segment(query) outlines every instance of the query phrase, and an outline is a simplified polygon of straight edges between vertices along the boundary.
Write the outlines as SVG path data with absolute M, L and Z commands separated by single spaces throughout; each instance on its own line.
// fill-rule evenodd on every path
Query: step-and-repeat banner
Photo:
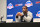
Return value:
M 28 7 L 28 11 L 32 12 L 33 16 L 33 20 L 35 18 L 39 18 L 40 20 L 40 0 L 7 0 L 7 19 L 13 19 L 13 21 L 15 21 L 15 17 L 17 13 L 18 12 L 22 12 L 22 8 L 23 6 L 27 6 Z

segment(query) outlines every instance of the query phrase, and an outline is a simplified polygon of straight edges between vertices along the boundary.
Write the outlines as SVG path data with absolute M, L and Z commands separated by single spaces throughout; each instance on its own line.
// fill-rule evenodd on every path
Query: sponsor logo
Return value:
M 13 21 L 13 19 L 6 19 L 6 23 L 12 23 Z
M 33 22 L 40 22 L 40 18 L 33 18 Z
M 27 1 L 25 5 L 26 6 L 28 7 L 33 6 L 32 2 L 31 1 Z
M 7 7 L 9 9 L 11 9 L 15 7 L 11 4 L 13 3 L 9 3 Z
M 36 15 L 38 17 L 40 17 L 40 11 L 38 11 Z
M 22 6 L 24 4 L 17 4 L 14 6 Z
M 40 2 L 40 1 L 37 1 L 36 4 L 39 4 Z
M 13 17 L 13 15 L 7 15 L 7 17 Z

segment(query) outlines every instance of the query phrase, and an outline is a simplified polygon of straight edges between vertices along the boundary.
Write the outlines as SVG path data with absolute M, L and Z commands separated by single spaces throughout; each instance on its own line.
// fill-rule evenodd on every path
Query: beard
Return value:
M 23 11 L 24 15 L 25 14 L 29 11 Z
M 24 14 L 27 12 L 23 11 Z

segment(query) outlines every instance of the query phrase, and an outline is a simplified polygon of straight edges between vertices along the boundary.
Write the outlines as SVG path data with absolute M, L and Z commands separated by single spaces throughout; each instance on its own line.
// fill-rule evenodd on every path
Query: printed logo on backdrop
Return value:
M 30 0 L 26 2 L 25 5 L 25 6 L 29 7 L 33 6 L 33 4 Z
M 11 3 L 9 3 L 7 7 L 9 9 L 15 8 L 14 7 L 12 3 Z
M 7 17 L 13 17 L 13 15 L 7 15 Z
M 40 17 L 40 11 L 38 11 L 36 15 L 38 17 Z
M 40 4 L 40 1 L 37 1 L 36 4 Z
M 15 6 L 22 6 L 24 4 L 15 4 Z
M 33 18 L 33 22 L 40 22 L 40 18 Z

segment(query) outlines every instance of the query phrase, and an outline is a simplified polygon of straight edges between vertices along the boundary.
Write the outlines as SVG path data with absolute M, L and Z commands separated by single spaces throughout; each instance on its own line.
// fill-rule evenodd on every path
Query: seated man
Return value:
M 16 22 L 31 22 L 32 18 L 33 17 L 31 12 L 29 10 L 28 12 L 27 6 L 23 6 L 22 11 L 24 12 L 20 13 L 22 12 L 18 12 L 16 15 Z

